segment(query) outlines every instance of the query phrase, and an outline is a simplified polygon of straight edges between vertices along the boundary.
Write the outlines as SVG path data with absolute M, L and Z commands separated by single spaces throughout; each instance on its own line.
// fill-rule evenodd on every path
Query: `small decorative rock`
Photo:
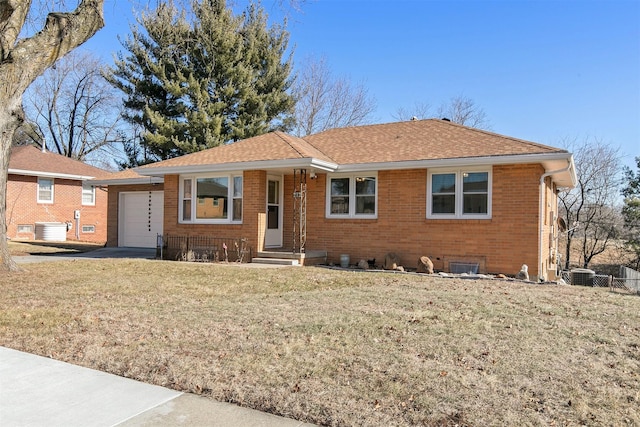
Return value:
M 404 272 L 405 270 L 403 266 L 398 266 L 394 269 L 397 271 Z
M 430 259 L 430 258 L 426 256 L 423 256 L 419 258 L 417 268 L 417 273 L 422 273 L 433 274 L 434 272 L 433 267 L 433 263 Z
M 388 253 L 385 257 L 383 268 L 386 270 L 395 270 L 398 266 L 399 262 L 399 258 L 397 254 L 393 253 Z
M 516 278 L 516 279 L 525 280 L 529 280 L 528 270 L 528 266 L 525 264 L 523 264 L 520 271 L 517 273 Z
M 357 263 L 358 268 L 365 270 L 369 269 L 369 264 L 366 260 L 362 259 Z
M 505 279 L 507 278 L 506 275 L 502 274 L 499 274 L 495 277 L 501 279 Z

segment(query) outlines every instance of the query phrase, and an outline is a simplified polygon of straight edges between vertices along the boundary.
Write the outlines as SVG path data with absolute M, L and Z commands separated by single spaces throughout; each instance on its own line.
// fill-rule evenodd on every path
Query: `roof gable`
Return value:
M 9 173 L 36 176 L 44 176 L 61 177 L 80 180 L 96 177 L 108 177 L 111 173 L 102 169 L 87 164 L 52 152 L 44 152 L 33 146 L 16 146 L 12 147 L 9 162 Z

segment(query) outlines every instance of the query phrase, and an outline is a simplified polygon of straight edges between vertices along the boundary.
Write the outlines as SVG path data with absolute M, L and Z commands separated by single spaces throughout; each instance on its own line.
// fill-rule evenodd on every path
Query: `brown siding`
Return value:
M 102 188 L 96 188 L 95 195 L 95 206 L 82 205 L 82 181 L 54 178 L 54 204 L 37 203 L 38 182 L 38 177 L 9 174 L 6 201 L 7 237 L 14 239 L 34 240 L 35 222 L 72 222 L 72 227 L 67 233 L 67 239 L 90 242 L 103 243 L 107 240 L 107 190 Z M 32 225 L 34 233 L 17 233 L 18 225 Z M 80 210 L 79 236 L 76 238 L 76 221 L 74 217 L 74 210 Z M 95 233 L 82 233 L 82 226 L 88 226 L 92 224 L 95 228 Z

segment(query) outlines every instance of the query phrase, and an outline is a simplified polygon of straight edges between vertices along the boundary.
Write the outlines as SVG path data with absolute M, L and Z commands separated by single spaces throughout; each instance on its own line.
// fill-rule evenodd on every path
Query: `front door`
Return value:
M 282 247 L 282 177 L 268 176 L 267 181 L 267 215 L 266 222 L 265 247 Z

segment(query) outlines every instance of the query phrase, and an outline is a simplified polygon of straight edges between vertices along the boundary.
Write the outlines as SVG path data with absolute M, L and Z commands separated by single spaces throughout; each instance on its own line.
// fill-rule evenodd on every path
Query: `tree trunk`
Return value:
M 0 168 L 0 244 L 0 269 L 13 270 L 18 268 L 9 255 L 7 240 L 6 203 L 9 157 L 13 135 L 23 120 L 22 105 L 23 93 L 32 82 L 60 58 L 90 38 L 104 25 L 103 14 L 103 0 L 82 0 L 74 12 L 64 13 L 49 13 L 42 30 L 27 38 L 17 39 L 25 23 L 31 1 L 27 0 L 15 0 L 13 1 L 0 1 Z
M 15 99 L 6 99 L 0 93 L 0 105 L 6 106 L 0 110 L 0 165 L 1 169 L 0 178 L 0 259 L 1 263 L 0 270 L 17 271 L 17 266 L 10 256 L 7 239 L 6 208 L 6 201 L 8 174 L 9 157 L 13 135 L 23 120 L 22 110 L 20 102 L 20 98 Z

